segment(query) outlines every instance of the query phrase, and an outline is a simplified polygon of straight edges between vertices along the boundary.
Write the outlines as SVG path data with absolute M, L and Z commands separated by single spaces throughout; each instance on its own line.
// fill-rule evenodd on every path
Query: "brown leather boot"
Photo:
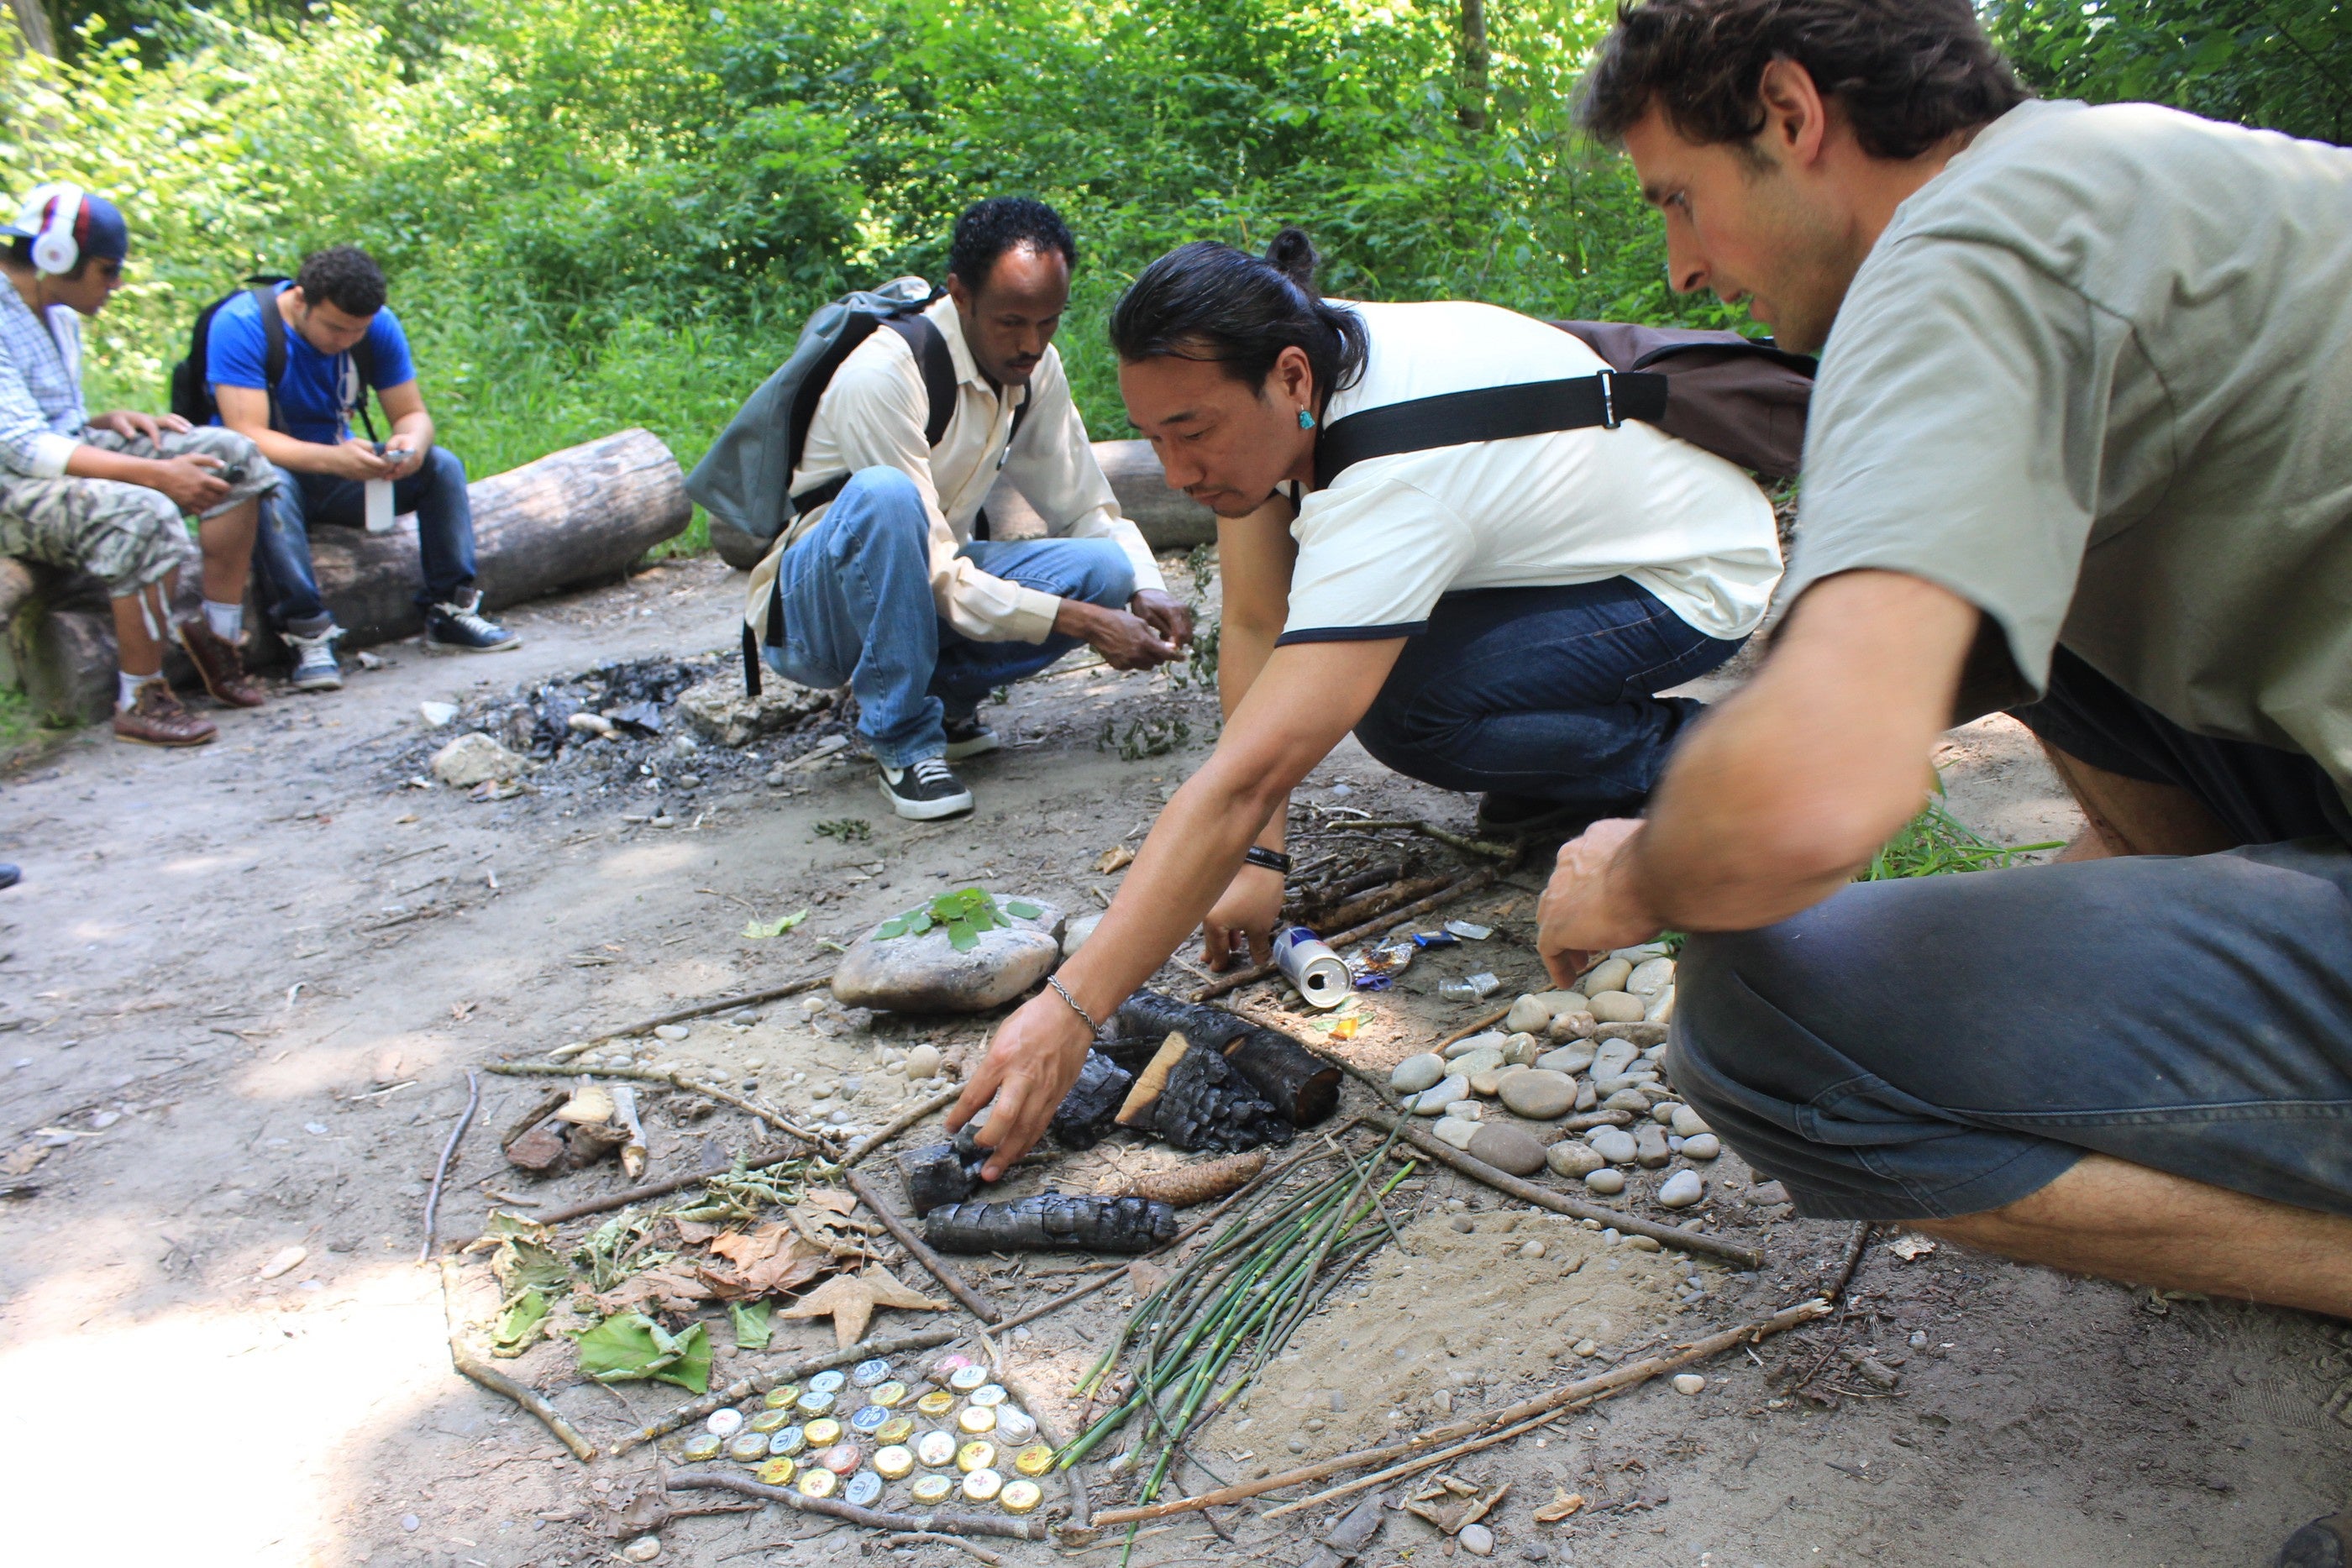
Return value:
M 215 737 L 217 728 L 209 721 L 189 713 L 178 701 L 166 682 L 157 679 L 142 685 L 132 707 L 116 711 L 112 723 L 117 738 L 166 747 L 188 747 L 208 743 Z
M 201 615 L 177 623 L 177 638 L 189 655 L 212 696 L 226 706 L 253 709 L 266 705 L 267 698 L 259 685 L 244 672 L 238 652 L 233 644 L 215 634 Z

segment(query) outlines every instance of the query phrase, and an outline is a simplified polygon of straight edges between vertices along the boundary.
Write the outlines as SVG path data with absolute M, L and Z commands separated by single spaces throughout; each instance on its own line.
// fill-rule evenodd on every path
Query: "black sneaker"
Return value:
M 21 879 L 21 870 L 15 864 L 0 863 L 0 890 L 16 885 Z
M 478 590 L 469 590 L 456 595 L 453 601 L 436 604 L 428 611 L 424 644 L 427 652 L 495 653 L 518 649 L 523 644 L 521 638 L 479 614 L 480 596 Z
M 2275 1568 L 2344 1568 L 2352 1563 L 2352 1512 L 2313 1521 L 2293 1533 L 2275 1559 Z
M 959 718 L 950 716 L 944 720 L 944 729 L 947 742 L 945 760 L 955 761 L 994 751 L 1003 744 L 996 733 L 985 727 L 975 714 Z
M 948 768 L 943 758 L 923 758 L 902 769 L 880 764 L 880 789 L 898 817 L 926 821 L 956 815 L 971 810 L 974 800 L 970 791 Z
M 1591 808 L 1498 792 L 1491 792 L 1482 797 L 1473 828 L 1480 838 L 1528 838 L 1547 834 L 1566 840 L 1579 834 L 1596 818 Z

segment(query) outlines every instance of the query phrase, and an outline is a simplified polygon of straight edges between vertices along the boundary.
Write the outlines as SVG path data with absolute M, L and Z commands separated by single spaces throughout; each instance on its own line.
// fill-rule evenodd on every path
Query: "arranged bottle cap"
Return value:
M 752 1464 L 762 1462 L 769 1457 L 770 1439 L 768 1435 L 746 1431 L 739 1433 L 728 1442 L 727 1452 L 729 1458 L 739 1462 Z
M 792 1424 L 792 1413 L 789 1409 L 767 1408 L 752 1416 L 748 1424 L 750 1430 L 761 1433 L 773 1433 Z
M 837 1369 L 831 1369 L 817 1373 L 809 1379 L 808 1387 L 811 1392 L 832 1395 L 838 1393 L 846 1381 L 845 1375 Z
M 931 1417 L 943 1416 L 952 1410 L 957 1401 L 952 1394 L 943 1390 L 934 1390 L 921 1396 L 917 1402 L 916 1408 L 921 1415 Z
M 1038 1431 L 1035 1419 L 1018 1407 L 1008 1404 L 995 1407 L 995 1437 L 1001 1443 L 1017 1446 L 1027 1442 Z
M 868 1396 L 873 1404 L 887 1407 L 895 1407 L 906 1401 L 911 1392 L 905 1383 L 893 1380 L 885 1382 L 874 1387 Z
M 1003 1484 L 999 1500 L 1000 1505 L 1007 1513 L 1024 1514 L 1036 1509 L 1043 1500 L 1042 1488 L 1034 1480 L 1017 1479 Z
M 924 1433 L 915 1446 L 915 1454 L 921 1464 L 932 1469 L 943 1469 L 954 1461 L 957 1445 L 954 1437 L 947 1432 L 935 1430 Z
M 835 1396 L 832 1393 L 812 1390 L 802 1395 L 795 1403 L 794 1410 L 803 1416 L 819 1416 L 830 1414 L 835 1406 Z
M 785 1427 L 769 1436 L 769 1452 L 772 1457 L 795 1456 L 803 1453 L 807 1446 L 804 1428 L 795 1426 Z
M 948 1381 L 949 1387 L 958 1393 L 969 1394 L 988 1383 L 988 1373 L 984 1367 L 968 1363 L 952 1370 Z
M 1048 1445 L 1039 1441 L 1022 1448 L 1014 1458 L 1014 1467 L 1021 1475 L 1028 1477 L 1042 1476 L 1052 1467 L 1055 1450 Z
M 851 1417 L 849 1424 L 855 1431 L 869 1435 L 877 1430 L 890 1418 L 890 1413 L 886 1407 L 877 1405 L 866 1405 L 857 1409 Z
M 915 1456 L 904 1446 L 893 1444 L 878 1448 L 872 1459 L 874 1470 L 886 1479 L 896 1480 L 903 1479 L 912 1472 L 915 1465 Z
M 858 1469 L 863 1460 L 863 1454 L 856 1445 L 845 1442 L 836 1444 L 813 1455 L 813 1462 L 840 1476 L 846 1476 Z
M 786 1384 L 772 1389 L 764 1396 L 764 1404 L 770 1408 L 790 1408 L 800 1397 L 803 1392 L 799 1385 Z
M 972 1390 L 968 1397 L 973 1405 L 992 1407 L 1003 1404 L 1007 1398 L 1006 1391 L 1000 1385 L 992 1383 L 984 1383 Z
M 818 1466 L 812 1466 L 801 1471 L 798 1480 L 798 1490 L 803 1495 L 818 1499 L 830 1498 L 838 1487 L 839 1478 L 833 1471 Z
M 782 1487 L 790 1484 L 797 1469 L 797 1460 L 788 1457 L 771 1458 L 760 1467 L 756 1476 L 761 1481 L 771 1486 Z
M 724 1449 L 725 1440 L 711 1433 L 703 1432 L 688 1438 L 680 1448 L 680 1458 L 684 1462 L 699 1463 L 717 1458 Z
M 972 1501 L 988 1501 L 997 1497 L 1003 1486 L 1003 1478 L 993 1469 L 982 1468 L 970 1471 L 962 1478 L 961 1490 L 964 1496 Z
M 995 1413 L 991 1407 L 971 1405 L 958 1414 L 957 1424 L 961 1431 L 971 1436 L 982 1436 L 993 1431 L 996 1425 Z
M 879 1498 L 883 1485 L 883 1479 L 872 1469 L 861 1469 L 849 1477 L 843 1492 L 844 1500 L 851 1505 L 860 1507 L 869 1506 Z
M 810 1422 L 803 1429 L 805 1443 L 810 1449 L 816 1449 L 830 1447 L 841 1440 L 844 1429 L 838 1421 L 827 1418 Z
M 933 1474 L 919 1478 L 911 1484 L 911 1500 L 919 1505 L 930 1506 L 946 1501 L 954 1490 L 954 1482 L 945 1476 Z
M 955 1371 L 972 1364 L 970 1358 L 960 1354 L 950 1354 L 933 1364 L 927 1375 L 929 1380 L 943 1385 L 947 1384 Z
M 958 1469 L 967 1473 L 992 1468 L 995 1462 L 996 1453 L 992 1444 L 980 1439 L 963 1444 L 958 1450 L 955 1460 Z
M 894 1416 L 876 1430 L 873 1436 L 877 1443 L 885 1445 L 902 1445 L 908 1443 L 914 1434 L 914 1423 L 905 1416 Z
M 733 1437 L 745 1424 L 741 1411 L 730 1407 L 723 1407 L 710 1413 L 705 1423 L 706 1431 L 723 1439 Z
M 886 1359 L 875 1358 L 856 1364 L 850 1375 L 850 1381 L 861 1388 L 870 1388 L 888 1379 L 891 1371 L 889 1363 Z

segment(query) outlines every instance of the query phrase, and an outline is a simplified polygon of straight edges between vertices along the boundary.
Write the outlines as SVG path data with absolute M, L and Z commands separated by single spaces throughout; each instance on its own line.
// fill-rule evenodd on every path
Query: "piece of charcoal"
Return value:
M 1082 1065 L 1080 1074 L 1056 1110 L 1048 1130 L 1064 1147 L 1080 1151 L 1095 1146 L 1116 1127 L 1116 1116 L 1133 1082 L 1134 1075 L 1100 1051 L 1089 1051 Z
M 1178 1228 L 1175 1212 L 1169 1205 L 1148 1199 L 1050 1192 L 1010 1202 L 953 1204 L 933 1210 L 923 1218 L 924 1239 L 940 1251 L 961 1253 L 1058 1249 L 1142 1253 L 1172 1239 Z
M 973 1126 L 968 1124 L 950 1139 L 901 1153 L 896 1157 L 908 1200 L 910 1212 L 920 1217 L 938 1207 L 968 1200 L 981 1185 L 981 1172 L 988 1152 L 976 1144 Z
M 1105 1032 L 1109 1041 L 1097 1044 L 1123 1066 L 1130 1065 L 1123 1052 L 1139 1049 L 1140 1060 L 1146 1062 L 1170 1031 L 1182 1032 L 1190 1043 L 1214 1047 L 1295 1126 L 1310 1126 L 1328 1118 L 1338 1107 L 1340 1069 L 1313 1053 L 1297 1039 L 1215 1007 L 1186 1001 L 1148 989 L 1139 989 L 1121 1004 Z
M 1195 1043 L 1188 1049 L 1171 1072 L 1151 1111 L 1152 1128 L 1173 1147 L 1185 1151 L 1210 1150 L 1234 1152 L 1290 1141 L 1295 1127 L 1215 1047 Z

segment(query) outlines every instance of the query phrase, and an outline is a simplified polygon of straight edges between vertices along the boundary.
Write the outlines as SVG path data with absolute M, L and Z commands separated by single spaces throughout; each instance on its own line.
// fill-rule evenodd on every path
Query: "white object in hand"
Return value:
M 380 534 L 391 531 L 394 525 L 393 486 L 390 480 L 373 479 L 365 481 L 365 528 L 368 533 Z

